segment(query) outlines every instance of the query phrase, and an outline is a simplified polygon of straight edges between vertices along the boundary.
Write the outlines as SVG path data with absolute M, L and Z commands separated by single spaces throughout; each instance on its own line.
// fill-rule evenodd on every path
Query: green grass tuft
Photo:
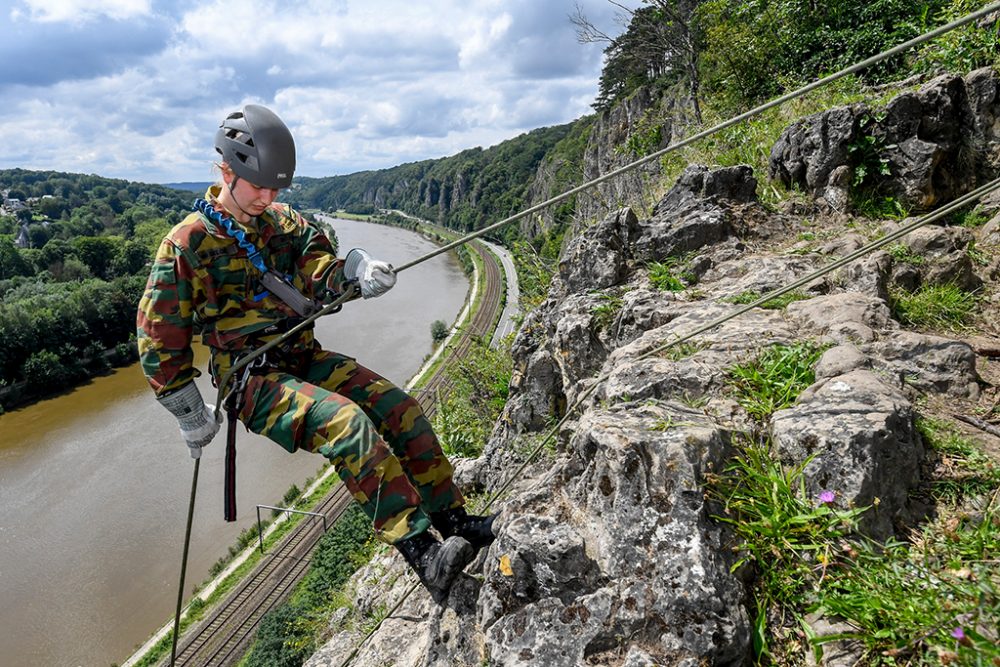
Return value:
M 734 390 L 738 401 L 754 419 L 763 421 L 776 411 L 792 404 L 801 392 L 815 381 L 814 366 L 825 349 L 811 342 L 806 341 L 787 345 L 776 344 L 766 348 L 755 358 L 743 364 L 738 364 L 727 369 L 728 383 Z
M 812 297 L 800 291 L 792 291 L 779 296 L 764 302 L 760 307 L 764 309 L 779 310 L 786 308 L 791 303 L 797 301 L 810 299 Z M 734 296 L 723 299 L 723 301 L 739 305 L 746 305 L 757 301 L 762 295 L 758 292 L 749 290 L 740 293 Z
M 895 318 L 905 326 L 952 330 L 955 331 L 964 329 L 977 309 L 977 301 L 975 295 L 951 283 L 942 285 L 924 285 L 912 293 L 901 289 L 890 289 L 890 307 Z
M 687 286 L 684 281 L 673 273 L 675 264 L 670 262 L 657 262 L 653 261 L 647 265 L 649 279 L 653 286 L 662 291 L 683 291 Z

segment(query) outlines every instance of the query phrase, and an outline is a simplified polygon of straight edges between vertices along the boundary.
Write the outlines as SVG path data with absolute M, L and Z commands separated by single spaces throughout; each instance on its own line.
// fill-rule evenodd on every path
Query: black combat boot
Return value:
M 456 535 L 468 541 L 477 552 L 482 548 L 490 545 L 495 538 L 492 527 L 496 514 L 487 516 L 469 515 L 463 506 L 429 514 L 433 525 L 445 539 Z
M 436 603 L 441 604 L 447 599 L 449 590 L 455 578 L 474 557 L 475 551 L 468 541 L 460 537 L 451 537 L 442 542 L 437 541 L 429 532 L 425 531 L 416 535 L 393 544 L 402 554 L 409 565 L 418 575 L 421 581 Z

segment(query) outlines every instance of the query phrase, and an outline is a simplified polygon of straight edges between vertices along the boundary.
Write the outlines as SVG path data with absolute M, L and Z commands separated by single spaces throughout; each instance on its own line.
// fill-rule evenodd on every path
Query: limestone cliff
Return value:
M 890 287 L 955 282 L 973 286 L 994 281 L 1000 266 L 995 256 L 985 264 L 968 262 L 970 243 L 982 250 L 1000 243 L 1000 197 L 979 204 L 989 223 L 974 230 L 931 225 L 904 239 L 905 249 L 925 258 L 916 266 L 882 250 L 809 286 L 785 309 L 755 309 L 703 335 L 676 353 L 646 354 L 686 332 L 736 308 L 733 298 L 747 292 L 764 293 L 809 273 L 865 243 L 863 232 L 878 233 L 902 223 L 859 221 L 836 206 L 834 171 L 850 161 L 828 138 L 852 133 L 857 108 L 829 112 L 791 127 L 771 158 L 775 176 L 803 183 L 820 202 L 821 210 L 774 212 L 757 201 L 757 181 L 749 167 L 689 167 L 647 217 L 617 208 L 574 236 L 565 248 L 547 300 L 527 316 L 512 347 L 515 369 L 509 402 L 481 460 L 463 463 L 461 479 L 467 486 L 495 490 L 513 474 L 540 436 L 589 390 L 594 389 L 541 456 L 518 475 L 501 501 L 497 541 L 456 585 L 446 606 L 438 609 L 419 588 L 379 629 L 351 664 L 360 667 L 383 665 L 623 665 L 748 665 L 752 639 L 748 587 L 754 572 L 733 567 L 735 542 L 705 491 L 706 476 L 727 466 L 742 433 L 768 434 L 777 457 L 789 466 L 802 464 L 809 493 L 833 488 L 843 506 L 874 506 L 861 520 L 864 532 L 881 539 L 920 519 L 925 509 L 911 501 L 911 491 L 921 483 L 926 449 L 914 426 L 915 402 L 944 399 L 955 405 L 973 405 L 984 388 L 974 347 L 962 340 L 909 331 L 894 320 L 886 298 Z M 946 96 L 962 108 L 953 113 L 967 121 L 959 138 L 947 123 L 880 121 L 891 165 L 909 165 L 884 176 L 895 192 L 925 203 L 947 198 L 997 173 L 1000 80 L 992 70 L 935 81 L 890 109 L 909 107 Z M 789 406 L 762 422 L 753 420 L 728 389 L 726 369 L 752 357 L 769 344 L 811 340 L 826 349 L 816 366 L 816 381 Z M 352 587 L 355 614 L 375 614 L 390 607 L 412 581 L 400 558 L 387 551 L 356 575 Z M 307 664 L 313 667 L 340 665 L 363 634 L 345 613 L 329 622 L 331 639 Z M 652 285 L 646 266 L 672 260 L 684 277 L 686 289 L 666 292 Z

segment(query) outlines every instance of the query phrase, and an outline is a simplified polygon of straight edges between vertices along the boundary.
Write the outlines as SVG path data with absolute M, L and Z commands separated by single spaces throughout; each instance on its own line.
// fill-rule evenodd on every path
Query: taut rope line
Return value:
M 669 146 L 645 156 L 455 241 L 397 268 L 398 273 L 487 234 L 497 229 L 634 169 L 640 166 L 808 93 L 844 77 L 887 59 L 994 12 L 1000 10 L 1000 2 L 996 2 L 963 17 L 798 89 Z M 874 250 L 882 245 L 871 244 L 817 272 L 790 285 L 772 292 L 724 317 L 634 359 L 640 360 L 700 334 L 761 304 L 770 299 L 787 292 Z M 226 385 L 233 374 L 271 347 L 279 344 L 300 331 L 321 316 L 334 311 L 354 293 L 350 289 L 336 300 L 308 317 L 295 327 L 234 365 L 220 383 L 216 412 L 217 417 Z M 558 429 L 603 380 L 609 377 L 610 373 L 596 380 L 567 411 L 563 418 L 532 452 L 524 463 L 487 502 L 487 510 L 537 455 Z M 963 206 L 974 199 L 971 193 L 936 212 L 919 220 L 920 224 L 908 225 L 906 233 L 955 209 L 959 201 Z M 198 460 L 196 459 L 185 544 L 189 541 L 198 470 Z M 364 643 L 382 626 L 380 620 L 363 639 L 340 667 L 346 667 L 357 654 Z M 178 598 L 182 596 L 187 550 L 186 546 Z M 393 611 L 417 588 L 415 584 L 403 594 Z M 175 647 L 179 628 L 179 611 L 175 620 L 174 635 Z M 880 240 L 887 243 L 895 239 L 902 229 Z M 994 181 L 988 191 L 996 188 L 999 181 Z M 983 187 L 973 192 L 981 196 Z
M 644 157 L 464 237 L 400 267 L 396 271 L 402 271 L 542 209 L 669 153 L 808 93 L 850 74 L 887 59 L 994 12 L 1000 10 L 999 1 L 959 19 L 821 79 L 672 145 Z M 766 294 L 755 301 L 665 344 L 655 348 L 632 360 L 640 361 L 716 327 L 776 297 L 787 293 L 845 265 L 923 226 L 967 205 L 981 196 L 1000 187 L 1000 178 L 963 196 L 938 210 L 860 249 L 801 279 Z M 596 379 L 567 410 L 563 418 L 543 438 L 522 464 L 488 500 L 483 509 L 489 510 L 499 497 L 508 490 L 513 483 L 547 444 L 553 440 L 561 427 L 603 381 L 610 377 L 612 371 Z M 387 615 L 370 629 L 339 667 L 347 667 L 365 644 L 380 628 L 383 620 L 390 617 L 419 585 L 415 584 L 403 593 Z

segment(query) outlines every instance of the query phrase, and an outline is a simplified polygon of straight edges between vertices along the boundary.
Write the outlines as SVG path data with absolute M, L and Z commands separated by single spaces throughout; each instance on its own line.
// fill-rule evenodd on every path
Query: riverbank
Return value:
M 108 665 L 128 655 L 175 611 L 179 564 L 191 479 L 191 463 L 172 416 L 155 402 L 138 366 L 126 366 L 63 394 L 0 416 L 0 502 L 6 507 L 0 527 L 0 569 L 4 574 L 5 605 L 0 609 L 0 652 L 6 664 Z M 340 313 L 317 321 L 317 337 L 324 346 L 352 356 L 399 384 L 414 374 L 432 349 L 429 325 L 438 318 L 451 322 L 466 301 L 468 283 L 455 261 L 446 256 L 413 268 L 390 293 L 378 299 L 353 301 Z M 239 431 L 237 496 L 239 519 L 234 525 L 222 521 L 221 498 L 225 449 L 219 441 L 206 448 L 202 460 L 187 579 L 193 583 L 205 581 L 216 562 L 255 521 L 255 504 L 279 504 L 288 487 L 315 475 L 325 460 L 303 452 L 291 455 L 265 438 Z M 436 248 L 418 235 L 362 223 L 335 223 L 342 247 L 365 247 L 399 264 Z M 205 375 L 196 381 L 207 401 L 216 394 Z M 428 289 L 436 294 L 431 302 L 422 300 Z M 195 364 L 204 369 L 205 357 L 198 357 Z M 47 630 L 59 626 L 58 637 Z

